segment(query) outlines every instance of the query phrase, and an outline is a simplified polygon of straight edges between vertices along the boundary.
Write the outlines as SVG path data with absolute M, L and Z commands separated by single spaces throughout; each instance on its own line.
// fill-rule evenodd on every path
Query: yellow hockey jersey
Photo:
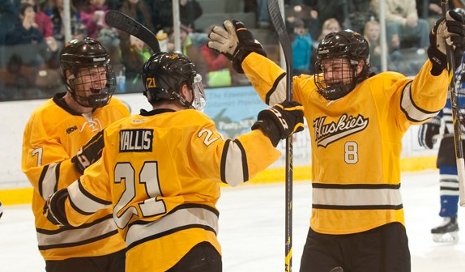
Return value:
M 371 77 L 358 84 L 348 95 L 330 102 L 318 94 L 313 76 L 303 75 L 293 78 L 293 98 L 304 106 L 304 115 L 308 124 L 311 141 L 312 155 L 312 205 L 311 228 L 319 233 L 332 234 L 347 234 L 365 231 L 392 222 L 404 222 L 403 206 L 400 193 L 400 158 L 402 146 L 402 137 L 410 125 L 420 123 L 435 115 L 446 104 L 448 80 L 445 70 L 440 76 L 432 76 L 430 72 L 432 65 L 428 60 L 413 80 L 394 72 L 385 72 Z M 285 73 L 279 66 L 261 55 L 252 52 L 242 63 L 242 67 L 263 101 L 269 104 L 280 102 L 285 99 Z
M 79 228 L 59 228 L 51 223 L 42 214 L 45 201 L 52 193 L 68 186 L 80 176 L 70 160 L 90 138 L 114 121 L 129 116 L 128 108 L 114 96 L 106 106 L 95 110 L 91 115 L 82 115 L 73 111 L 62 101 L 63 93 L 47 101 L 33 112 L 25 128 L 23 139 L 22 156 L 22 170 L 27 176 L 34 189 L 32 204 L 38 241 L 38 247 L 45 260 L 61 260 L 73 257 L 81 257 L 106 255 L 124 249 L 126 244 L 119 234 L 112 218 L 111 209 L 103 210 L 88 219 L 87 223 Z
M 79 180 L 68 187 L 69 197 L 66 201 L 66 214 L 71 225 L 79 225 L 88 220 L 89 214 L 103 208 L 113 208 L 113 216 L 118 226 L 122 230 L 128 247 L 126 262 L 126 271 L 165 271 L 175 264 L 195 245 L 203 241 L 209 242 L 221 252 L 217 238 L 219 213 L 215 206 L 220 194 L 220 182 L 236 185 L 246 181 L 278 159 L 280 153 L 274 148 L 269 139 L 259 130 L 254 130 L 235 139 L 224 139 L 216 129 L 213 121 L 203 113 L 192 109 L 178 111 L 166 110 L 155 110 L 118 121 L 104 130 L 105 147 L 101 159 L 86 169 L 84 174 Z

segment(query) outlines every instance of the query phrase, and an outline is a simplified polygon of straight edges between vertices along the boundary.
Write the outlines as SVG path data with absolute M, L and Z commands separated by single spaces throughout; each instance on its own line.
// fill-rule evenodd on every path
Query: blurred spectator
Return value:
M 369 53 L 370 59 L 369 58 L 370 63 L 371 71 L 378 74 L 382 70 L 381 65 L 381 55 L 382 51 L 380 41 L 380 26 L 379 22 L 374 20 L 369 20 L 371 21 L 366 22 L 364 29 L 363 34 L 365 38 L 369 43 L 370 55 Z
M 195 25 L 195 20 L 197 20 L 203 13 L 202 7 L 200 5 L 197 1 L 198 0 L 179 0 L 180 6 L 180 16 L 181 24 L 182 24 L 189 27 L 195 31 L 197 31 L 197 29 Z
M 22 0 L 21 3 L 27 3 L 33 6 L 35 13 L 35 22 L 39 30 L 44 38 L 47 45 L 50 51 L 54 52 L 59 49 L 57 42 L 53 35 L 53 24 L 50 17 L 41 10 L 45 2 L 44 0 L 38 1 L 40 0 Z M 58 54 L 54 55 L 57 57 L 57 59 L 52 62 L 56 64 L 58 59 Z
M 387 41 L 390 52 L 402 48 L 411 48 L 413 47 L 426 49 L 429 44 L 429 25 L 427 21 L 418 17 L 415 0 L 385 0 L 385 13 L 386 23 Z M 378 12 L 379 0 L 372 0 L 371 4 L 376 12 Z
M 104 21 L 105 14 L 108 9 L 105 3 L 107 0 L 89 0 L 89 4 L 84 7 L 80 12 L 80 16 L 81 22 L 86 26 L 88 36 L 93 38 L 97 38 L 99 33 L 101 29 L 105 27 L 105 19 Z
M 256 0 L 258 1 L 257 10 L 257 15 L 258 21 L 257 19 L 257 24 L 259 28 L 268 28 L 270 25 L 270 21 L 267 5 L 268 0 Z
M 55 84 L 59 80 L 53 70 L 48 73 L 46 63 L 50 59 L 55 58 L 58 52 L 55 47 L 54 51 L 49 48 L 35 22 L 35 15 L 34 6 L 28 3 L 23 3 L 20 7 L 20 12 L 19 17 L 21 19 L 14 29 L 8 33 L 6 39 L 8 47 L 9 55 L 6 60 L 6 71 L 2 71 L 1 77 L 11 86 L 23 89 L 36 86 L 40 87 L 44 87 Z M 30 94 L 23 93 L 26 98 Z
M 311 60 L 310 71 L 313 74 L 315 72 L 314 67 L 316 53 L 315 53 L 317 49 L 319 44 L 327 34 L 334 32 L 337 32 L 341 30 L 341 26 L 339 22 L 334 18 L 328 18 L 322 25 L 320 35 L 317 40 L 316 39 L 313 43 L 313 48 L 311 56 Z
M 303 20 L 299 19 L 296 19 L 293 24 L 294 34 L 292 40 L 292 51 L 293 61 L 292 74 L 295 75 L 304 74 L 302 73 L 309 74 L 310 72 L 310 62 L 313 49 L 312 45 L 313 43 L 312 39 L 310 35 L 305 27 Z
M 141 68 L 146 61 L 150 58 L 151 52 L 144 42 L 134 36 L 130 35 L 129 42 L 130 40 L 130 46 L 128 54 L 125 61 L 125 71 L 121 70 L 120 72 L 125 72 L 127 86 L 126 86 L 128 90 L 134 90 L 136 85 L 140 82 L 140 74 Z
M 44 0 L 21 0 L 21 3 L 26 3 L 30 4 L 34 6 L 35 16 L 35 24 L 36 22 L 38 28 L 42 34 L 44 38 L 51 37 L 53 36 L 53 26 L 52 22 L 50 18 L 42 9 L 42 6 L 38 3 L 41 3 L 43 6 L 45 2 Z
M 365 23 L 371 20 L 376 20 L 376 14 L 371 8 L 370 4 L 371 0 L 351 0 L 347 1 L 347 5 L 348 15 L 344 23 L 344 28 L 348 28 L 359 33 L 363 33 L 365 25 Z
M 324 22 L 329 19 L 332 18 L 336 19 L 342 26 L 348 16 L 348 10 L 347 1 L 352 1 L 350 0 L 311 0 L 309 1 L 305 1 L 307 5 L 311 7 L 311 9 L 316 11 L 318 15 L 317 14 L 319 22 Z
M 52 4 L 47 7 L 47 11 L 50 15 L 53 26 L 53 35 L 58 44 L 59 49 L 63 48 L 65 40 L 63 19 L 64 9 L 64 0 L 51 0 Z M 84 24 L 80 20 L 80 14 L 72 4 L 70 7 L 71 29 L 71 39 L 76 39 L 80 40 L 87 36 L 87 31 Z
M 152 21 L 153 25 L 157 31 L 162 29 L 166 32 L 170 32 L 173 25 L 172 6 L 172 0 L 155 0 L 148 2 L 152 12 Z M 179 0 L 179 5 L 180 18 L 181 24 L 187 26 L 196 31 L 195 24 L 195 20 L 201 16 L 203 12 L 201 7 L 199 3 L 195 0 Z
M 205 38 L 198 38 L 204 35 L 200 36 L 190 28 L 184 25 L 181 25 L 180 32 L 181 53 L 191 59 L 192 62 L 196 65 L 196 69 L 201 75 L 205 75 L 208 69 L 205 62 L 202 58 L 202 56 L 200 53 L 200 46 L 208 40 Z M 174 37 L 172 31 L 169 36 L 168 51 L 174 51 Z
M 7 34 L 7 39 L 6 44 L 10 45 L 23 44 L 40 44 L 44 42 L 44 39 L 42 34 L 38 28 L 38 26 L 35 22 L 35 13 L 34 6 L 27 3 L 23 3 L 20 7 L 20 12 L 19 14 L 20 20 L 14 29 Z
M 198 70 L 204 79 L 208 87 L 213 87 L 230 86 L 232 82 L 232 77 L 230 63 L 229 59 L 224 55 L 214 50 L 210 49 L 205 41 L 204 43 L 200 45 L 200 49 L 199 50 L 203 61 L 206 65 L 206 69 L 202 69 Z M 204 32 L 209 33 L 213 26 L 211 26 Z
M 101 42 L 108 52 L 112 61 L 112 65 L 121 65 L 121 58 L 120 39 L 117 30 L 108 26 L 105 22 L 105 15 L 108 10 L 108 8 L 106 4 L 106 0 L 89 0 L 89 5 L 85 6 L 80 12 L 80 16 L 81 22 L 85 25 L 87 32 L 87 36 L 91 37 Z
M 120 41 L 121 57 L 121 63 L 123 67 L 125 67 L 128 84 L 133 79 L 135 75 L 139 73 L 143 64 L 145 61 L 140 62 L 140 55 L 138 56 L 141 49 L 148 49 L 140 47 L 140 43 L 133 36 L 131 39 L 129 34 L 123 31 L 118 31 Z M 121 6 L 120 11 L 129 16 L 133 18 L 144 25 L 152 31 L 156 31 L 152 23 L 152 17 L 150 13 L 150 8 L 145 0 L 123 0 Z M 136 61 L 136 64 L 131 62 Z M 121 70 L 122 68 L 116 69 Z M 120 71 L 115 71 L 118 73 Z
M 15 23 L 19 20 L 19 13 L 12 1 L 13 0 L 2 0 L 0 3 L 0 45 L 1 45 L 5 44 L 6 40 L 5 41 L 7 33 L 11 32 L 15 27 Z M 0 50 L 0 57 L 2 57 L 2 53 Z
M 307 30 L 313 39 L 316 40 L 320 34 L 321 30 L 321 25 L 319 21 L 317 11 L 312 9 L 311 7 L 304 4 L 299 4 L 297 5 L 292 5 L 288 6 L 285 11 L 286 17 L 286 21 L 288 28 L 288 33 L 293 33 L 294 29 L 293 28 L 293 24 L 296 19 L 300 19 L 304 22 L 304 26 Z

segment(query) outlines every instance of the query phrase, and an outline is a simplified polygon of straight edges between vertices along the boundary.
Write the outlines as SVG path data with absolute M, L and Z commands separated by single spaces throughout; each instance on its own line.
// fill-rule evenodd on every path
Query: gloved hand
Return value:
M 75 167 L 78 172 L 82 174 L 86 168 L 99 159 L 101 156 L 104 145 L 103 134 L 103 130 L 92 137 L 77 153 L 71 160 Z
M 235 20 L 226 20 L 223 24 L 223 26 L 214 26 L 208 36 L 209 40 L 208 45 L 209 48 L 216 50 L 229 58 L 232 61 L 234 69 L 239 73 L 244 73 L 241 65 L 246 56 L 253 52 L 266 56 L 266 53 L 260 43 L 254 38 L 252 34 L 245 26 L 242 22 Z
M 252 129 L 261 129 L 265 135 L 269 137 L 273 145 L 276 147 L 280 139 L 285 139 L 295 133 L 303 130 L 303 106 L 297 102 L 293 101 L 285 101 L 281 103 L 262 111 L 258 113 L 257 121 L 253 124 Z
M 446 46 L 450 46 L 455 58 L 457 64 L 460 63 L 462 54 L 464 49 L 464 42 L 465 32 L 464 19 L 461 15 L 451 9 L 446 15 L 446 19 L 442 18 L 437 21 L 430 34 L 430 45 L 427 51 L 429 58 L 433 65 L 430 73 L 435 76 L 440 74 L 447 66 Z
M 46 201 L 43 208 L 43 214 L 49 221 L 55 225 L 60 226 L 68 226 L 69 224 L 66 218 L 64 207 L 64 203 L 66 199 L 69 195 L 68 191 L 66 188 L 58 191 L 52 194 Z
M 418 141 L 420 146 L 430 149 L 432 149 L 437 140 L 433 137 L 439 134 L 440 126 L 440 119 L 437 115 L 429 121 L 421 125 L 418 134 Z

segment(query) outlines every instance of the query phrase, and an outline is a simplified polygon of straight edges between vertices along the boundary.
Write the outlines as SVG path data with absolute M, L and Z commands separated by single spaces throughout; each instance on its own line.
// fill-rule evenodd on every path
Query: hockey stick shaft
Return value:
M 292 135 L 286 139 L 286 145 L 285 154 L 286 158 L 285 163 L 285 271 L 288 272 L 292 271 L 292 227 L 293 177 L 293 171 L 292 160 L 293 156 L 292 141 Z M 268 10 L 270 17 L 270 19 L 278 35 L 279 42 L 281 45 L 286 65 L 286 100 L 292 100 L 292 83 L 291 79 L 292 55 L 290 40 L 286 29 L 283 17 L 282 17 L 278 0 L 268 0 Z
M 105 18 L 105 22 L 110 26 L 125 32 L 140 39 L 152 49 L 153 53 L 157 53 L 160 52 L 160 46 L 155 34 L 146 27 L 139 22 L 125 14 L 119 11 L 115 10 L 109 10 L 106 14 Z
M 449 84 L 448 88 L 452 114 L 453 123 L 454 145 L 455 149 L 457 170 L 458 174 L 459 188 L 459 192 L 460 206 L 465 206 L 465 164 L 463 148 L 462 135 L 461 123 L 459 119 L 459 109 L 458 90 L 457 92 L 455 73 L 456 66 L 453 49 L 450 46 L 446 45 L 447 58 L 448 62 Z M 446 18 L 446 14 L 448 10 L 448 0 L 441 0 L 441 6 L 444 19 Z

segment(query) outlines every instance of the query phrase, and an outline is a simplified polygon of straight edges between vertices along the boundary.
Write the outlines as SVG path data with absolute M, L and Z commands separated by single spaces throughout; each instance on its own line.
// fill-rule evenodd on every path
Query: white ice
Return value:
M 219 236 L 223 252 L 223 267 L 225 272 L 265 272 L 284 271 L 284 184 L 272 184 L 270 185 L 246 185 L 234 188 L 223 188 L 218 207 L 220 211 L 220 229 Z M 402 190 L 411 255 L 413 272 L 435 272 L 439 271 L 456 272 L 465 272 L 465 208 L 459 208 L 460 241 L 456 244 L 437 244 L 431 240 L 430 229 L 442 221 L 438 216 L 439 206 L 439 196 L 438 175 L 435 170 L 417 173 L 405 173 L 402 177 Z M 0 220 L 0 272 L 29 272 L 44 271 L 44 263 L 38 251 L 34 228 L 33 216 L 29 205 L 5 207 L 4 215 Z M 308 229 L 311 198 L 311 187 L 308 181 L 294 183 L 293 206 L 293 254 L 292 271 L 299 271 L 300 257 Z

